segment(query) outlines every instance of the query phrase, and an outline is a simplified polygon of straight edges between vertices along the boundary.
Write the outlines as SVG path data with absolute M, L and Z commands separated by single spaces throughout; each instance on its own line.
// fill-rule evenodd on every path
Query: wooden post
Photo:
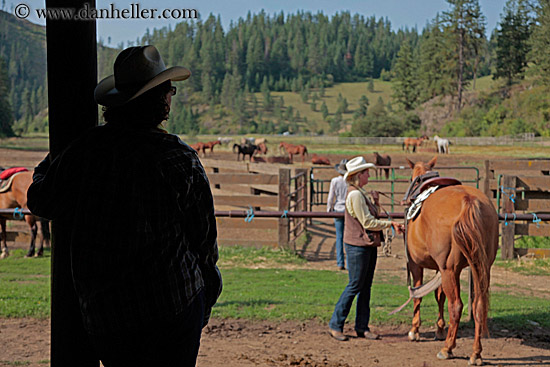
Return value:
M 501 251 L 501 255 L 502 259 L 514 259 L 514 245 L 515 225 L 515 221 L 504 221 L 502 224 Z M 504 203 L 503 208 L 504 213 L 514 213 L 515 209 L 514 202 L 512 202 L 511 197 L 515 197 L 516 193 L 516 176 L 511 176 L 505 175 L 503 178 L 503 190 L 505 194 L 502 199 Z M 513 219 L 513 215 L 508 214 L 508 219 Z
M 300 205 L 295 209 L 302 211 L 307 211 L 307 175 L 308 169 L 295 169 L 296 175 L 302 174 L 297 181 L 297 187 L 300 187 L 297 197 L 297 200 L 300 200 Z M 302 218 L 300 221 L 300 225 L 299 232 L 306 229 L 306 219 Z
M 47 47 L 48 99 L 50 151 L 52 157 L 56 157 L 77 137 L 86 130 L 97 125 L 97 105 L 94 100 L 94 90 L 97 83 L 97 54 L 96 25 L 95 21 L 75 21 L 46 19 Z M 78 299 L 73 284 L 70 258 L 69 235 L 70 231 L 65 222 L 53 221 L 52 228 L 51 344 L 51 367 L 99 366 L 99 359 L 95 357 L 83 325 Z M 70 7 L 78 10 L 88 3 L 90 8 L 95 8 L 95 0 L 46 0 L 46 8 Z
M 493 196 L 491 192 L 490 184 L 490 180 L 495 178 L 494 177 L 494 171 L 490 170 L 490 161 L 486 160 L 485 161 L 485 169 L 484 188 L 484 192 L 491 202 L 493 200 Z
M 279 211 L 284 211 L 289 209 L 289 205 L 290 197 L 289 199 L 290 177 L 290 169 L 281 168 L 279 171 L 279 184 L 278 197 L 279 201 L 278 206 Z M 278 242 L 279 248 L 288 249 L 290 237 L 289 218 L 279 218 Z

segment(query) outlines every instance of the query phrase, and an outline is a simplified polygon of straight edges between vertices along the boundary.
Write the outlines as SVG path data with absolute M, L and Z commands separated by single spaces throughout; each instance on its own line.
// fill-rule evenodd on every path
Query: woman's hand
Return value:
M 405 232 L 405 228 L 404 225 L 394 221 L 391 221 L 391 224 L 392 226 L 395 230 L 397 234 L 400 234 Z

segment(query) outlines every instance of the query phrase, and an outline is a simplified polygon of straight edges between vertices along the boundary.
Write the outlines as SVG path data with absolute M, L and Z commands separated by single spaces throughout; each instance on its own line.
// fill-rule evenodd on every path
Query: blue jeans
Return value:
M 334 218 L 334 222 L 336 231 L 336 240 L 335 244 L 336 250 L 336 254 L 337 266 L 341 267 L 345 267 L 345 260 L 343 244 L 344 221 L 344 218 Z
M 377 247 L 362 247 L 345 244 L 349 277 L 349 282 L 339 299 L 336 305 L 331 319 L 329 323 L 329 327 L 334 330 L 343 331 L 345 321 L 350 311 L 354 299 L 357 295 L 357 304 L 355 326 L 355 330 L 361 332 L 369 331 L 370 307 L 370 302 L 371 290 L 377 258 Z

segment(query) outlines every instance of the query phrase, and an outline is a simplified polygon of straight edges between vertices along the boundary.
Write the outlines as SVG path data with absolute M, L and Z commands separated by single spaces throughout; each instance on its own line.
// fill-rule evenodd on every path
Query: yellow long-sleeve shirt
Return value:
M 354 190 L 349 193 L 346 199 L 346 208 L 349 214 L 360 222 L 366 230 L 377 231 L 391 227 L 391 222 L 386 220 L 380 220 L 375 218 L 370 212 L 367 205 L 366 201 L 366 192 L 362 189 L 357 189 L 359 190 Z M 363 193 L 362 195 L 361 190 Z

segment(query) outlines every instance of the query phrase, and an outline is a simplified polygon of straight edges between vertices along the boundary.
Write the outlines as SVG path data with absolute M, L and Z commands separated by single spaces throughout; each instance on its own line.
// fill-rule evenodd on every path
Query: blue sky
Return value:
M 278 13 L 283 10 L 285 14 L 294 13 L 298 10 L 310 11 L 316 13 L 320 11 L 327 15 L 331 15 L 337 12 L 349 10 L 352 14 L 357 13 L 367 16 L 386 17 L 390 20 L 393 30 L 405 27 L 411 28 L 416 26 L 420 30 L 438 13 L 448 9 L 448 3 L 444 0 L 303 0 L 215 0 L 211 1 L 189 0 L 140 0 L 108 1 L 96 0 L 97 8 L 109 8 L 112 3 L 118 9 L 130 9 L 130 3 L 139 4 L 141 8 L 156 8 L 159 12 L 164 9 L 196 9 L 203 20 L 211 13 L 221 16 L 224 29 L 227 29 L 231 21 L 246 16 L 247 12 L 257 13 L 263 9 L 269 14 Z M 176 20 L 142 19 L 138 20 L 120 19 L 118 20 L 97 20 L 98 36 L 107 42 L 108 37 L 111 36 L 111 45 L 116 45 L 122 41 L 135 40 L 143 35 L 147 29 L 161 28 L 170 24 L 174 25 L 183 20 Z M 479 0 L 483 12 L 487 19 L 488 35 L 495 28 L 500 18 L 506 0 Z M 6 0 L 7 11 L 23 3 L 29 6 L 33 15 L 36 9 L 45 7 L 45 0 L 24 0 L 17 2 Z M 35 23 L 46 24 L 35 16 L 32 15 L 27 19 Z

